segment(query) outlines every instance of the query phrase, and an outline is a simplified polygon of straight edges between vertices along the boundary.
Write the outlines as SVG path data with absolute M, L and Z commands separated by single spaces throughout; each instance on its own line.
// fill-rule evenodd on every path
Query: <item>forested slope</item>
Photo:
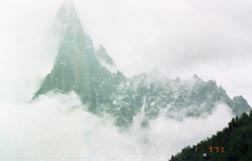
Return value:
M 249 115 L 244 113 L 240 118 L 237 117 L 232 119 L 232 120 L 224 130 L 219 132 L 215 135 L 203 141 L 198 144 L 191 147 L 184 148 L 181 152 L 171 158 L 170 161 L 202 161 L 206 160 L 213 161 L 252 161 L 252 110 Z

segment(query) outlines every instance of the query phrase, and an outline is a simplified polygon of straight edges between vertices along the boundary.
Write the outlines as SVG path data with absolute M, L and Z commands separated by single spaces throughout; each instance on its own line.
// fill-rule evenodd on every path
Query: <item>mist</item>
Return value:
M 160 116 L 156 119 L 151 121 L 149 127 L 145 129 L 140 128 L 141 114 L 135 117 L 132 127 L 124 132 L 114 125 L 114 118 L 106 115 L 100 117 L 86 111 L 87 107 L 81 104 L 76 94 L 60 95 L 49 94 L 34 102 L 29 102 L 45 76 L 51 69 L 57 52 L 57 39 L 52 30 L 55 15 L 62 1 L 58 0 L 0 0 L 0 152 L 0 160 L 27 161 L 60 160 L 75 161 L 76 159 L 104 161 L 113 160 L 131 161 L 148 160 L 164 161 L 187 145 L 194 144 L 207 137 L 226 126 L 232 115 L 225 105 L 218 105 L 211 115 L 200 118 L 188 118 L 181 121 L 177 121 Z M 170 78 L 180 77 L 187 78 L 195 74 L 199 75 L 203 80 L 213 79 L 226 90 L 230 96 L 242 95 L 252 104 L 252 81 L 249 75 L 252 69 L 252 31 L 251 12 L 252 2 L 248 0 L 240 1 L 230 0 L 202 2 L 191 0 L 115 0 L 73 0 L 84 27 L 85 32 L 90 35 L 97 47 L 101 44 L 106 48 L 120 70 L 129 77 L 144 72 L 158 71 Z
M 239 95 L 243 95 L 251 104 L 252 96 L 252 89 L 251 79 L 248 75 L 252 68 L 251 61 L 252 42 L 251 38 L 252 34 L 251 29 L 252 24 L 250 20 L 252 2 L 248 0 L 240 2 L 233 0 L 229 0 L 205 2 L 200 2 L 193 0 L 188 1 L 182 0 L 175 1 L 171 0 L 149 0 L 145 1 L 141 0 L 118 1 L 110 0 L 101 1 L 95 0 L 74 0 L 75 5 L 83 24 L 85 32 L 90 35 L 95 42 L 96 46 L 103 44 L 116 63 L 119 69 L 128 76 L 130 76 L 144 72 L 150 72 L 153 70 L 158 70 L 169 77 L 173 78 L 179 76 L 183 78 L 191 77 L 195 73 L 205 80 L 214 79 L 227 90 L 228 94 L 232 96 Z M 5 100 L 17 100 L 21 102 L 29 97 L 32 97 L 32 93 L 46 73 L 51 69 L 56 53 L 55 41 L 52 36 L 51 29 L 56 13 L 62 1 L 58 0 L 51 1 L 47 0 L 42 1 L 20 0 L 0 0 L 0 31 L 1 35 L 0 42 L 0 73 L 3 78 L 0 81 L 2 91 L 0 95 Z M 14 91 L 18 93 L 14 99 L 12 95 Z M 28 93 L 23 93 L 25 88 Z M 14 85 L 16 89 L 12 89 Z
M 69 160 L 67 161 L 82 160 L 111 161 L 111 160 L 126 161 L 152 160 L 161 161 L 167 160 L 174 154 L 184 147 L 188 145 L 194 144 L 222 129 L 232 117 L 231 111 L 224 105 L 218 105 L 210 116 L 198 118 L 188 118 L 180 121 L 160 116 L 156 119 L 151 121 L 149 127 L 145 128 L 141 128 L 141 114 L 135 116 L 132 126 L 126 131 L 115 126 L 113 117 L 106 115 L 101 117 L 93 114 L 87 111 L 85 106 L 81 104 L 78 97 L 74 92 L 67 95 L 58 94 L 58 95 L 51 94 L 42 97 L 38 100 L 32 103 L 22 104 L 1 104 L 0 113 L 0 160 L 24 161 L 29 160 L 38 161 L 42 160 L 55 161 Z

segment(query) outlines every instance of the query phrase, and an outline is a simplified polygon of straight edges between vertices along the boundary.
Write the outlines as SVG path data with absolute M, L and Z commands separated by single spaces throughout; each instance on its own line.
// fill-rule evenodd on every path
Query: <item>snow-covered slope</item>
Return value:
M 136 76 L 124 82 L 118 87 L 118 92 L 114 95 L 113 102 L 115 107 L 120 108 L 119 113 L 116 115 L 118 116 L 122 115 L 120 111 L 127 111 L 128 114 L 136 114 L 143 110 L 145 114 L 145 118 L 143 123 L 160 115 L 163 115 L 177 119 L 182 119 L 185 117 L 197 117 L 203 115 L 207 115 L 213 112 L 214 108 L 219 104 L 223 104 L 229 107 L 232 111 L 234 115 L 240 116 L 242 113 L 247 112 L 251 109 L 246 100 L 241 96 L 237 96 L 232 99 L 227 95 L 225 90 L 221 87 L 217 86 L 216 82 L 212 80 L 208 81 L 202 81 L 199 77 L 195 75 L 191 80 L 169 79 L 165 77 L 153 80 L 150 76 L 146 74 L 141 74 L 143 75 Z M 121 117 L 124 118 L 131 119 L 133 118 Z
M 34 99 L 41 95 L 45 94 L 50 91 L 65 93 L 75 91 L 80 97 L 83 104 L 88 104 L 90 112 L 99 113 L 107 113 L 116 117 L 116 124 L 120 126 L 129 126 L 134 117 L 142 111 L 144 115 L 143 126 L 148 125 L 148 120 L 153 119 L 161 114 L 178 119 L 183 119 L 183 117 L 196 117 L 202 115 L 211 113 L 217 104 L 225 104 L 230 107 L 234 114 L 238 115 L 251 109 L 246 100 L 241 96 L 231 99 L 222 88 L 217 86 L 214 80 L 205 82 L 195 75 L 192 80 L 183 81 L 179 79 L 174 80 L 163 77 L 156 78 L 154 79 L 147 74 L 143 74 L 130 78 L 126 78 L 116 67 L 112 59 L 107 53 L 102 45 L 97 51 L 94 47 L 91 39 L 84 31 L 74 7 L 71 3 L 67 3 L 62 6 L 57 15 L 57 26 L 61 38 L 57 56 L 52 70 L 47 76 L 35 94 Z

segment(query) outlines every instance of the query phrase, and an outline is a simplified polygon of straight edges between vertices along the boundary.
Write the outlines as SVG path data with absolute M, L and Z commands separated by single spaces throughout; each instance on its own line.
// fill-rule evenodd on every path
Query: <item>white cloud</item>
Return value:
M 14 161 L 29 160 L 38 161 L 42 160 L 55 161 L 60 161 L 64 160 L 73 161 L 77 159 L 103 161 L 109 161 L 113 160 L 128 161 L 150 160 L 161 161 L 166 160 L 187 145 L 196 143 L 226 126 L 227 122 L 232 118 L 231 111 L 223 105 L 218 106 L 211 116 L 199 118 L 189 118 L 182 121 L 178 121 L 161 117 L 150 122 L 150 127 L 142 129 L 139 125 L 141 120 L 138 115 L 134 120 L 134 125 L 127 131 L 122 132 L 119 128 L 113 125 L 113 118 L 108 116 L 100 117 L 92 114 L 86 111 L 84 106 L 80 102 L 76 94 L 72 93 L 68 95 L 45 96 L 35 102 L 27 104 L 1 104 L 0 109 L 0 160 L 10 160 Z
M 0 0 L 0 121 L 0 159 L 12 158 L 13 156 L 43 160 L 60 155 L 68 157 L 94 157 L 105 157 L 111 160 L 118 158 L 125 158 L 125 160 L 131 160 L 150 155 L 161 160 L 165 159 L 186 145 L 197 142 L 225 126 L 231 115 L 225 108 L 220 108 L 212 115 L 205 119 L 188 119 L 181 123 L 173 120 L 166 120 L 162 118 L 153 121 L 150 128 L 143 130 L 134 127 L 127 133 L 120 133 L 112 123 L 112 118 L 100 118 L 84 111 L 70 109 L 81 106 L 78 100 L 74 95 L 67 99 L 63 96 L 51 97 L 32 104 L 21 103 L 29 100 L 43 77 L 51 69 L 56 52 L 57 43 L 49 29 L 61 1 L 43 0 Z M 228 0 L 219 1 L 215 0 L 205 3 L 193 0 L 130 0 L 126 1 L 120 0 L 75 0 L 76 7 L 82 20 L 86 32 L 91 35 L 97 45 L 102 42 L 116 62 L 120 69 L 128 75 L 148 71 L 155 68 L 172 77 L 178 76 L 187 77 L 196 73 L 204 79 L 214 79 L 226 89 L 230 95 L 243 94 L 252 104 L 252 87 L 250 74 L 252 67 L 251 53 L 252 49 L 251 40 L 251 1 L 247 0 L 242 1 Z M 203 129 L 207 125 L 208 129 Z M 179 138 L 174 139 L 179 134 Z
M 221 1 L 201 2 L 192 0 L 188 1 L 182 0 L 152 0 L 118 1 L 108 0 L 101 2 L 97 0 L 91 1 L 80 1 L 76 0 L 77 8 L 82 17 L 83 23 L 88 33 L 90 33 L 95 40 L 104 44 L 114 59 L 121 70 L 128 75 L 149 71 L 156 68 L 171 77 L 181 76 L 186 77 L 191 76 L 195 73 L 207 80 L 208 79 L 214 79 L 224 87 L 231 96 L 243 94 L 251 104 L 252 96 L 251 78 L 247 75 L 252 69 L 252 59 L 251 54 L 252 50 L 251 29 L 252 23 L 250 23 L 252 2 L 248 0 L 238 2 L 234 0 L 228 1 L 227 0 Z
M 250 7 L 252 2 L 248 0 L 240 2 L 232 0 L 201 2 L 193 0 L 188 1 L 182 0 L 131 0 L 127 1 L 119 0 L 106 0 L 102 1 L 96 0 L 73 0 L 82 20 L 86 32 L 91 35 L 96 44 L 103 43 L 119 67 L 125 74 L 130 75 L 151 70 L 155 68 L 172 77 L 178 76 L 187 77 L 196 73 L 204 79 L 214 79 L 226 89 L 231 96 L 242 94 L 251 102 L 252 98 L 252 93 L 251 78 L 247 75 L 251 71 L 252 61 L 251 54 L 252 50 L 251 29 L 252 23 L 250 23 L 251 15 Z M 56 52 L 56 45 L 48 28 L 52 23 L 56 12 L 60 5 L 60 0 L 49 1 L 14 0 L 7 1 L 0 0 L 0 31 L 1 35 L 0 40 L 0 47 L 1 81 L 1 89 L 0 95 L 2 99 L 12 99 L 15 91 L 15 100 L 28 100 L 32 95 L 32 93 L 46 73 L 50 71 Z

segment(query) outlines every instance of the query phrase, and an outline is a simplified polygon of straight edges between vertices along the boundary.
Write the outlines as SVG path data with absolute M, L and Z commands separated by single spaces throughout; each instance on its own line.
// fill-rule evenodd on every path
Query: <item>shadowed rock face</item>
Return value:
M 127 78 L 117 70 L 112 59 L 107 53 L 103 45 L 97 50 L 95 50 L 92 41 L 89 36 L 85 34 L 79 18 L 73 4 L 69 3 L 64 3 L 58 12 L 56 18 L 56 27 L 60 37 L 60 43 L 57 56 L 53 68 L 42 83 L 40 87 L 34 95 L 34 99 L 50 91 L 65 93 L 75 91 L 80 97 L 83 104 L 87 104 L 90 111 L 95 113 L 106 112 L 116 117 L 116 124 L 123 126 L 129 125 L 132 121 L 134 116 L 141 112 L 144 114 L 143 123 L 148 122 L 149 119 L 156 118 L 160 113 L 164 114 L 168 117 L 196 117 L 205 113 L 210 113 L 217 104 L 222 103 L 226 104 L 231 108 L 235 115 L 241 115 L 241 113 L 249 111 L 251 109 L 246 100 L 240 96 L 231 100 L 222 87 L 218 87 L 214 81 L 209 81 L 205 82 L 196 76 L 190 81 L 173 80 L 165 78 L 156 79 L 146 74 L 142 74 L 131 78 Z
M 81 98 L 82 102 L 89 105 L 91 111 L 96 111 L 98 106 L 100 102 L 105 103 L 110 103 L 110 96 L 116 82 L 117 77 L 123 79 L 123 75 L 119 73 L 111 73 L 102 65 L 100 63 L 96 56 L 96 52 L 93 45 L 92 41 L 89 36 L 84 33 L 80 20 L 77 15 L 76 11 L 74 7 L 70 2 L 66 4 L 62 5 L 61 9 L 58 12 L 56 19 L 56 26 L 60 35 L 60 43 L 57 56 L 52 70 L 47 76 L 39 89 L 35 94 L 34 98 L 38 97 L 39 95 L 47 93 L 49 91 L 56 91 L 66 93 L 71 91 L 75 91 Z M 103 51 L 102 55 L 104 55 L 112 60 L 106 53 L 107 52 Z

